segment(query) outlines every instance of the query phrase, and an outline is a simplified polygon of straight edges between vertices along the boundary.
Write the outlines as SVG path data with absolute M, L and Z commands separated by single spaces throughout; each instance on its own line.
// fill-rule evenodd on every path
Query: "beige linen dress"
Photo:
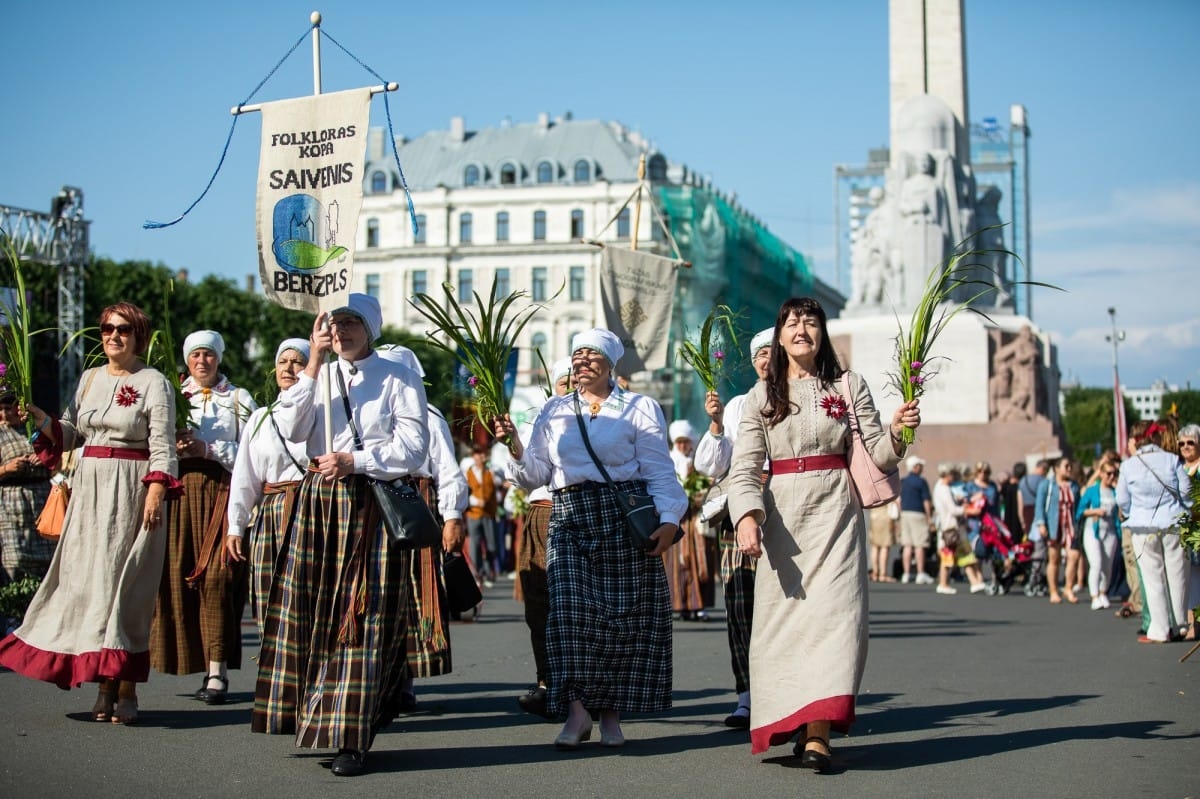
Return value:
M 854 720 L 854 704 L 865 664 L 868 637 L 866 533 L 863 514 L 846 469 L 829 469 L 771 476 L 765 486 L 762 481 L 763 461 L 846 453 L 850 442 L 849 413 L 822 406 L 822 399 L 842 397 L 842 381 L 824 385 L 818 378 L 790 379 L 788 387 L 792 410 L 782 423 L 769 428 L 761 416 L 766 400 L 765 382 L 750 390 L 739 428 L 728 485 L 728 505 L 733 522 L 753 513 L 762 525 L 764 554 L 758 565 L 750 649 L 750 683 L 753 687 L 751 742 L 753 754 L 786 742 L 808 721 L 830 720 L 835 730 L 846 731 Z M 848 380 L 868 450 L 878 466 L 893 469 L 899 461 L 862 376 L 849 372 Z

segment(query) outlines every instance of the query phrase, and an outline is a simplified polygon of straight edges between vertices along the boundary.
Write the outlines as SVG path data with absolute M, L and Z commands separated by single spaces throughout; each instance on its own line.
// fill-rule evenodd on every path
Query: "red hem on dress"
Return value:
M 840 695 L 817 700 L 796 711 L 787 717 L 767 726 L 751 729 L 752 754 L 758 754 L 767 751 L 770 747 L 786 743 L 794 736 L 801 726 L 809 722 L 826 720 L 830 721 L 832 730 L 848 734 L 850 726 L 855 720 L 855 701 L 852 695 Z
M 135 682 L 147 682 L 150 668 L 150 651 L 136 652 L 108 648 L 74 655 L 42 650 L 25 642 L 13 633 L 0 640 L 0 665 L 31 678 L 52 683 L 63 689 L 80 686 L 86 682 L 97 682 L 105 678 Z

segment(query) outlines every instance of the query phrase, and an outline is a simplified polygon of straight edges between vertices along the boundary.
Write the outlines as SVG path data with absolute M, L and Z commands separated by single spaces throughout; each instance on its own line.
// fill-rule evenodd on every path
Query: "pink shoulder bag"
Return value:
M 855 401 L 848 380 L 848 372 L 844 372 L 841 378 L 842 387 L 849 399 L 849 420 L 851 431 L 851 443 L 847 455 L 848 466 L 852 483 L 862 508 L 873 508 L 882 506 L 891 502 L 898 496 L 900 489 L 900 481 L 898 468 L 886 473 L 876 465 L 866 446 L 855 408 Z

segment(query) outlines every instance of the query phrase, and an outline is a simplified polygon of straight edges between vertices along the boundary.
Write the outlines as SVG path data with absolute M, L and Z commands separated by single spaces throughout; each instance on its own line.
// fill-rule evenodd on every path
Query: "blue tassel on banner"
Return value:
M 248 104 L 259 91 L 305 39 L 309 38 L 313 25 L 305 32 L 243 101 L 238 104 L 239 113 L 235 114 L 223 149 L 217 165 L 205 188 L 197 198 L 176 218 L 168 222 L 145 221 L 141 227 L 148 230 L 161 229 L 172 226 L 183 220 L 201 201 L 212 187 L 221 169 L 228 152 L 242 107 Z

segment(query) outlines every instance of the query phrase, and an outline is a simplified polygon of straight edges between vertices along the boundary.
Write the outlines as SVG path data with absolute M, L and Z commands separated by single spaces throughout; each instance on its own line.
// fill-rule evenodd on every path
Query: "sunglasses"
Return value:
M 106 336 L 110 336 L 115 333 L 125 336 L 131 335 L 134 331 L 134 327 L 130 324 L 125 323 L 117 325 L 110 323 L 102 323 L 99 327 L 101 334 Z
M 1189 446 L 1196 447 L 1198 442 L 1190 440 L 1179 440 L 1179 446 Z

